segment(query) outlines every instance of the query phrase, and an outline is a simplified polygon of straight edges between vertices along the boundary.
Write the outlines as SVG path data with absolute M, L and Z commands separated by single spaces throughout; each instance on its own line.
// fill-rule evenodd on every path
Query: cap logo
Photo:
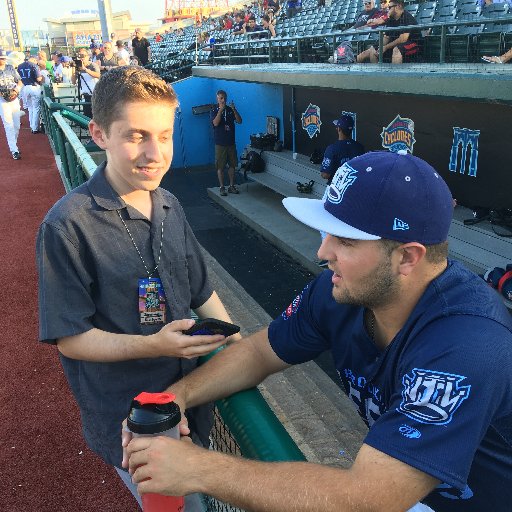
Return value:
M 327 198 L 330 203 L 337 204 L 342 202 L 344 194 L 350 185 L 351 186 L 357 178 L 357 170 L 353 168 L 347 163 L 344 163 L 337 171 L 328 190 Z
M 401 230 L 408 230 L 410 229 L 409 224 L 395 217 L 393 225 L 393 229 L 394 231 Z

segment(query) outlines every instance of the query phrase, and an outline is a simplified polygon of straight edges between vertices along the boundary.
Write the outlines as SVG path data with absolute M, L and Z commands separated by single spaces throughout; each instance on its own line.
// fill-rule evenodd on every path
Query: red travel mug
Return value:
M 179 424 L 181 417 L 179 406 L 174 402 L 175 396 L 168 393 L 150 393 L 142 392 L 132 401 L 130 413 L 127 422 L 128 429 L 136 436 L 149 436 L 160 435 L 179 439 Z M 143 512 L 184 512 L 184 496 L 166 496 L 157 494 L 147 493 L 142 495 Z

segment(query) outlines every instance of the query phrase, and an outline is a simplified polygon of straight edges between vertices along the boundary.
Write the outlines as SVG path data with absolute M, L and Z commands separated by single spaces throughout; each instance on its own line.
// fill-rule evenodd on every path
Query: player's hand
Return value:
M 137 486 L 139 494 L 150 493 L 179 496 L 202 491 L 198 481 L 198 474 L 205 465 L 203 459 L 208 455 L 208 451 L 194 445 L 188 437 L 184 437 L 180 440 L 159 436 L 157 437 L 145 437 L 135 438 L 129 443 L 127 450 L 129 461 L 129 471 L 132 476 L 132 480 Z
M 127 425 L 127 420 L 125 419 L 122 424 L 121 436 L 122 444 L 123 455 L 122 460 L 122 467 L 128 470 L 128 458 L 127 447 L 131 440 L 132 440 L 133 436 L 132 432 L 128 430 Z
M 331 174 L 325 172 L 321 172 L 321 177 L 324 179 L 329 180 L 327 179 L 331 178 Z
M 122 424 L 122 428 L 121 435 L 123 455 L 122 460 L 122 467 L 128 470 L 128 462 L 129 458 L 127 448 L 129 444 L 133 438 L 133 433 L 128 429 L 127 424 L 127 420 L 125 419 Z M 181 412 L 181 419 L 179 423 L 179 432 L 181 437 L 189 436 L 191 431 L 188 425 L 188 420 L 185 414 L 184 415 L 185 408 L 178 396 L 176 394 L 174 401 L 179 407 Z
M 150 336 L 154 351 L 155 356 L 179 357 L 189 359 L 207 354 L 225 344 L 228 339 L 223 335 L 194 335 L 190 336 L 182 333 L 194 325 L 194 320 L 185 319 L 183 320 L 177 320 L 163 326 L 159 332 Z

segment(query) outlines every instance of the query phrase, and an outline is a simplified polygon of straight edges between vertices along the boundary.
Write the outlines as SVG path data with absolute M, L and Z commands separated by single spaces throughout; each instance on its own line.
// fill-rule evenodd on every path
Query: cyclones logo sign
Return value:
M 310 103 L 305 112 L 303 113 L 301 118 L 302 122 L 302 128 L 307 132 L 309 137 L 312 138 L 320 132 L 321 121 L 320 118 L 320 108 L 317 106 Z
M 415 142 L 414 135 L 414 122 L 408 118 L 402 118 L 398 114 L 393 121 L 388 126 L 383 128 L 381 135 L 382 139 L 382 146 L 392 152 L 407 151 L 412 154 L 413 152 L 413 146 Z

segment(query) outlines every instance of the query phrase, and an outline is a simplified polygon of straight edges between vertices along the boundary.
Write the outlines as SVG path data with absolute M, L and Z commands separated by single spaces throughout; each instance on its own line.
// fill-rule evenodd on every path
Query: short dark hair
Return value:
M 448 254 L 448 242 L 446 241 L 437 244 L 429 245 L 422 244 L 426 247 L 426 252 L 425 257 L 428 262 L 434 264 L 440 264 L 447 260 Z M 385 239 L 381 239 L 380 241 L 382 245 L 388 256 L 398 247 L 405 243 L 393 240 Z
M 92 97 L 93 120 L 109 134 L 110 127 L 119 116 L 120 110 L 125 104 L 138 102 L 155 103 L 166 103 L 175 110 L 178 104 L 177 97 L 171 85 L 152 72 L 144 68 L 132 66 L 119 66 L 113 68 L 103 75 L 95 86 Z
M 223 96 L 226 101 L 227 99 L 227 95 L 226 91 L 222 90 L 218 90 L 216 94 L 217 96 L 221 95 Z
M 352 128 L 343 128 L 338 126 L 337 128 L 342 132 L 345 137 L 350 138 L 352 137 Z
M 393 0 L 395 4 L 401 7 L 402 9 L 404 6 L 404 0 Z
M 262 20 L 266 21 L 266 22 L 270 23 L 270 19 L 269 15 L 265 14 L 262 16 Z

